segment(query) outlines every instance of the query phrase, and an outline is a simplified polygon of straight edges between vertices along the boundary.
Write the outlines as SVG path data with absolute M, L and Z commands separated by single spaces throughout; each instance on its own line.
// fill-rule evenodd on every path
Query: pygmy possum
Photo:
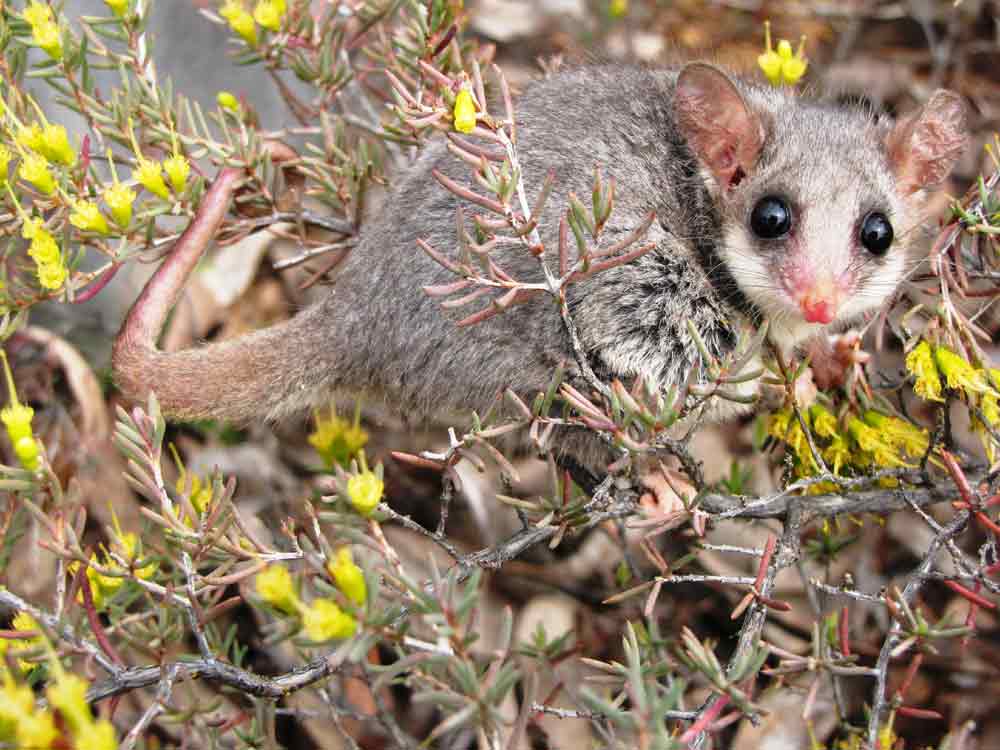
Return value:
M 691 63 L 677 70 L 595 65 L 563 71 L 530 85 L 517 102 L 518 150 L 527 185 L 540 186 L 545 169 L 555 168 L 555 188 L 537 227 L 545 246 L 554 247 L 569 193 L 587 194 L 596 168 L 617 182 L 615 209 L 605 230 L 608 243 L 628 236 L 652 211 L 657 217 L 642 241 L 656 243 L 650 253 L 567 287 L 568 305 L 587 363 L 601 380 L 630 382 L 640 376 L 659 389 L 680 383 L 701 360 L 686 323 L 691 322 L 713 355 L 723 357 L 734 350 L 739 332 L 769 322 L 769 337 L 786 353 L 820 334 L 841 330 L 890 299 L 913 260 L 910 250 L 929 190 L 946 178 L 967 143 L 963 103 L 957 94 L 939 89 L 916 111 L 893 121 L 860 106 L 839 106 L 795 92 L 747 82 L 711 64 Z M 556 366 L 564 365 L 569 382 L 584 382 L 557 307 L 542 296 L 474 326 L 456 328 L 459 313 L 444 310 L 421 288 L 456 280 L 416 246 L 419 238 L 438 248 L 454 247 L 457 197 L 433 179 L 435 169 L 458 183 L 468 181 L 468 166 L 452 156 L 439 138 L 402 174 L 324 297 L 286 322 L 231 340 L 171 353 L 159 351 L 155 341 L 192 268 L 225 217 L 242 173 L 232 168 L 220 171 L 195 218 L 134 304 L 115 343 L 113 363 L 116 381 L 126 395 L 139 399 L 154 391 L 166 415 L 178 419 L 274 420 L 345 395 L 377 399 L 412 416 L 430 416 L 463 410 L 484 410 L 508 387 L 529 401 L 548 386 Z M 516 279 L 539 280 L 538 260 L 522 249 L 511 249 L 502 261 Z M 561 449 L 572 454 L 588 450 L 570 439 Z M 728 410 L 720 407 L 711 417 L 725 419 Z

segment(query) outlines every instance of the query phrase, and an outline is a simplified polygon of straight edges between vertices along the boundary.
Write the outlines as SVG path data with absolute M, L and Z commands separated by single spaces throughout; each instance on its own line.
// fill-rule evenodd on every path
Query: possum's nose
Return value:
M 829 300 L 823 299 L 805 299 L 799 303 L 806 322 L 815 323 L 827 324 L 833 321 L 836 316 L 837 306 Z
M 831 274 L 823 274 L 816 278 L 813 284 L 808 287 L 798 298 L 800 309 L 806 321 L 812 323 L 828 324 L 835 319 L 840 303 L 841 290 Z

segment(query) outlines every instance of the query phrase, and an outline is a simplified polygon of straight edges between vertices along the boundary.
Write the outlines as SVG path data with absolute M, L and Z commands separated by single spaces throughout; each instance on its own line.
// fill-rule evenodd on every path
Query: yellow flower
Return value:
M 4 424 L 12 443 L 32 434 L 31 423 L 34 412 L 32 408 L 19 403 L 12 375 L 5 352 L 0 349 L 0 353 L 7 381 L 10 405 L 0 410 L 0 419 Z
M 810 448 L 808 439 L 797 416 L 791 409 L 784 409 L 772 415 L 769 427 L 769 434 L 786 443 L 796 457 L 799 475 L 804 476 L 814 474 L 819 468 Z M 807 412 L 802 415 L 804 419 L 808 418 L 809 413 Z
M 356 511 L 361 515 L 366 517 L 370 516 L 377 506 L 382 498 L 384 487 L 382 479 L 372 472 L 366 470 L 349 478 L 347 485 L 348 499 Z
M 39 266 L 46 265 L 61 265 L 61 251 L 57 243 L 51 234 L 47 231 L 43 229 L 37 232 L 32 238 L 28 251 L 28 255 L 34 259 Z
M 227 20 L 231 28 L 251 46 L 256 46 L 258 42 L 257 32 L 253 16 L 244 8 L 241 0 L 226 0 L 218 13 Z
M 59 670 L 55 682 L 46 689 L 46 696 L 50 704 L 59 711 L 75 734 L 83 726 L 93 722 L 86 696 L 88 687 L 86 681 L 74 674 Z
M 161 165 L 145 157 L 136 138 L 132 119 L 128 118 L 128 132 L 136 159 L 137 166 L 132 173 L 132 178 L 140 184 L 151 193 L 162 199 L 167 200 L 171 197 L 162 174 Z M 110 151 L 107 158 L 112 162 Z M 117 185 L 117 176 L 115 180 Z
M 974 367 L 962 357 L 942 345 L 934 348 L 934 360 L 940 373 L 945 377 L 948 387 L 955 390 L 963 391 L 967 396 L 976 393 L 985 393 L 991 390 L 984 373 Z
M 782 82 L 787 85 L 795 85 L 804 75 L 808 66 L 808 62 L 804 56 L 805 35 L 800 38 L 798 49 L 793 54 L 791 44 L 786 40 L 780 40 L 778 47 L 778 54 L 782 59 Z
M 18 719 L 16 733 L 17 747 L 32 750 L 47 750 L 52 747 L 59 734 L 56 728 L 53 715 L 47 711 L 37 711 L 23 715 Z
M 299 602 L 290 573 L 285 566 L 278 564 L 269 566 L 256 576 L 255 583 L 258 595 L 265 601 L 275 608 L 293 614 L 299 606 Z
M 170 198 L 170 194 L 163 177 L 161 167 L 157 162 L 138 156 L 138 166 L 132 173 L 132 177 L 151 193 L 162 199 L 166 200 Z
M 610 0 L 608 9 L 609 15 L 613 18 L 622 18 L 628 13 L 628 0 Z
M 192 474 L 190 478 L 191 487 L 190 500 L 195 509 L 199 514 L 203 514 L 207 511 L 213 496 L 213 491 L 211 482 L 206 480 L 204 481 L 198 475 Z M 184 493 L 186 489 L 188 481 L 187 472 L 183 468 L 175 486 L 178 494 Z
M 983 394 L 981 398 L 980 409 L 983 418 L 988 425 L 995 430 L 1000 426 L 1000 405 L 997 392 L 992 391 Z M 996 462 L 998 445 L 991 432 L 981 423 L 979 419 L 974 417 L 972 420 L 974 431 L 978 434 L 990 464 Z M 1000 384 L 1000 370 L 990 369 L 987 374 L 994 389 Z
M 15 143 L 20 146 L 40 153 L 43 149 L 44 143 L 44 135 L 41 126 L 36 123 L 29 125 L 21 125 L 18 129 L 15 139 Z
M 234 112 L 238 112 L 240 108 L 239 100 L 231 93 L 227 91 L 221 91 L 217 94 L 216 101 L 220 107 Z
M 116 16 L 123 18 L 129 9 L 130 0 L 104 0 L 105 4 L 109 7 Z
M 833 437 L 831 443 L 822 452 L 822 457 L 834 474 L 840 474 L 842 468 L 850 462 L 851 451 L 847 441 L 841 436 L 838 435 Z
M 124 583 L 125 579 L 121 577 L 101 574 L 89 564 L 86 568 L 85 574 L 91 590 L 92 601 L 96 610 L 100 612 L 104 610 L 108 600 L 114 596 Z M 75 576 L 79 568 L 79 563 L 75 562 L 68 567 L 71 575 Z M 83 592 L 80 591 L 76 600 L 81 603 L 85 601 Z M 103 567 L 113 567 L 114 563 L 110 560 L 106 559 Z M 93 565 L 98 564 L 96 555 L 91 555 L 90 560 Z
M 24 239 L 33 240 L 42 233 L 48 234 L 44 228 L 44 223 L 42 219 L 38 217 L 28 217 L 24 213 L 22 224 L 22 236 Z
M 90 721 L 74 733 L 75 747 L 80 749 L 93 750 L 117 750 L 118 744 L 113 725 L 107 719 L 101 719 L 94 721 Z
M 317 412 L 315 416 L 316 430 L 308 436 L 308 441 L 316 450 L 328 468 L 332 468 L 336 465 L 346 467 L 350 461 L 367 443 L 369 435 L 360 425 L 360 410 L 356 411 L 353 423 L 339 417 L 331 410 L 329 416 L 324 417 Z
M 71 224 L 81 230 L 95 232 L 104 235 L 109 234 L 110 228 L 105 218 L 101 213 L 96 203 L 84 200 L 75 202 L 69 218 Z
M 5 186 L 8 180 L 9 165 L 12 158 L 12 154 L 6 146 L 0 144 L 0 187 Z
M 768 420 L 767 432 L 770 436 L 782 441 L 786 441 L 785 440 L 792 417 L 791 409 L 783 409 L 771 414 Z
M 34 27 L 53 22 L 52 9 L 45 3 L 38 0 L 32 0 L 32 2 L 26 7 L 22 13 L 22 17 L 30 26 Z
M 60 289 L 65 283 L 68 276 L 68 270 L 61 264 L 42 264 L 37 267 L 37 275 L 39 280 L 39 284 L 45 289 L 52 291 Z
M 809 410 L 809 415 L 811 419 L 813 431 L 817 436 L 825 438 L 834 438 L 837 434 L 838 430 L 838 426 L 836 417 L 824 407 L 819 404 L 814 404 Z
M 69 142 L 67 131 L 64 126 L 55 124 L 47 124 L 42 131 L 42 138 L 40 146 L 41 153 L 52 161 L 71 167 L 76 161 L 76 154 Z
M 786 40 L 780 40 L 777 47 L 777 51 L 773 50 L 769 21 L 765 21 L 765 51 L 758 58 L 758 64 L 771 84 L 775 86 L 796 84 L 804 75 L 808 66 L 808 62 L 804 55 L 805 36 L 801 37 L 798 50 L 793 53 L 790 42 Z
M 1000 395 L 1000 369 L 991 368 L 986 371 L 985 376 L 992 387 L 994 395 Z
M 310 605 L 303 607 L 301 614 L 304 631 L 309 639 L 315 642 L 322 642 L 334 639 L 341 639 L 351 637 L 356 632 L 356 620 L 346 613 L 332 600 L 320 598 L 313 601 Z
M 191 168 L 188 159 L 181 154 L 175 153 L 174 155 L 164 160 L 162 166 L 167 175 L 170 180 L 174 192 L 178 194 L 182 193 L 186 185 Z
M 8 436 L 23 467 L 30 471 L 38 470 L 38 457 L 39 453 L 37 442 L 33 436 L 31 424 L 34 412 L 32 408 L 19 402 L 8 360 L 4 351 L 0 349 L 0 358 L 2 362 L 7 383 L 10 404 L 0 411 L 0 420 L 4 424 Z
M 897 737 L 896 736 L 891 725 L 887 725 L 879 730 L 877 738 L 877 750 L 892 750 L 895 746 Z
M 122 534 L 120 529 L 116 529 L 118 535 L 115 541 L 123 557 L 131 563 L 137 562 L 141 557 L 140 541 L 138 535 L 133 532 L 129 532 Z M 141 579 L 146 580 L 154 575 L 157 567 L 156 562 L 152 562 L 142 567 L 134 569 L 135 575 Z
M 34 637 L 16 639 L 8 648 L 14 651 L 32 651 L 44 644 L 44 638 L 41 634 L 41 629 L 33 617 L 29 613 L 21 611 L 15 616 L 12 623 L 13 629 L 22 633 L 31 632 L 37 633 Z M 19 659 L 18 664 L 21 671 L 26 674 L 36 667 L 35 663 Z
M 476 108 L 471 94 L 468 89 L 464 88 L 458 92 L 456 97 L 453 112 L 455 130 L 459 132 L 467 134 L 473 132 L 476 126 Z
M 17 725 L 21 718 L 32 713 L 34 709 L 34 691 L 27 685 L 15 683 L 13 676 L 8 670 L 3 669 L 3 686 L 0 690 L 0 741 L 11 743 L 16 739 Z
M 929 432 L 901 419 L 870 410 L 864 413 L 863 418 L 867 424 L 877 429 L 884 439 L 895 448 L 903 450 L 913 458 L 923 457 L 929 446 Z
M 282 17 L 284 13 L 284 3 L 279 3 L 272 0 L 259 0 L 256 5 L 253 16 L 254 20 L 261 26 L 273 32 L 277 32 L 280 28 Z
M 17 440 L 14 444 L 14 448 L 15 454 L 23 467 L 34 472 L 38 467 L 38 460 L 40 453 L 40 448 L 37 441 L 32 437 L 24 437 Z
M 45 195 L 51 195 L 55 192 L 56 184 L 53 176 L 50 171 L 48 160 L 42 155 L 34 153 L 24 155 L 17 174 L 24 180 L 28 182 Z
M 103 192 L 103 197 L 108 206 L 115 221 L 121 228 L 127 228 L 131 221 L 132 213 L 132 207 L 136 197 L 135 192 L 127 186 L 116 181 Z
M 871 427 L 856 417 L 852 417 L 848 424 L 848 432 L 860 449 L 867 455 L 863 457 L 861 465 L 865 465 L 868 460 L 881 467 L 903 467 L 907 466 L 906 462 L 901 458 L 895 446 L 878 430 Z
M 906 357 L 905 363 L 908 372 L 915 377 L 914 392 L 924 400 L 943 401 L 941 396 L 942 386 L 930 345 L 926 340 L 921 340 Z
M 363 571 L 354 563 L 350 548 L 344 547 L 337 552 L 334 560 L 328 561 L 327 568 L 340 590 L 353 602 L 359 606 L 364 604 L 367 598 L 367 589 Z
M 63 56 L 63 52 L 61 36 L 61 32 L 58 25 L 52 21 L 47 23 L 39 24 L 32 27 L 32 34 L 35 45 L 41 48 L 53 59 L 57 61 L 61 60 Z

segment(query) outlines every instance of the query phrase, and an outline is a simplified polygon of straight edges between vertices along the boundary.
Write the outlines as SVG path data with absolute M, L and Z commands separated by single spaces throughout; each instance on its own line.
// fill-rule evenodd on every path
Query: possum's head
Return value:
M 944 181 L 966 144 L 964 108 L 958 95 L 942 89 L 933 93 L 923 108 L 891 125 L 880 124 L 870 113 L 811 102 L 786 91 L 736 84 L 717 68 L 697 62 L 684 68 L 677 80 L 673 102 L 678 124 L 703 171 L 723 218 L 723 236 L 719 256 L 745 297 L 772 321 L 772 331 L 781 346 L 792 347 L 829 325 L 842 325 L 880 306 L 891 297 L 912 263 L 907 248 L 920 223 L 925 190 Z

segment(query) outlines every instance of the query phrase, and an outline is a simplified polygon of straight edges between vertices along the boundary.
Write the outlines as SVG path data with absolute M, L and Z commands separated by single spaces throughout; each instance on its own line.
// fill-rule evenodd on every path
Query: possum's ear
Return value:
M 885 143 L 890 165 L 902 194 L 907 195 L 924 188 L 935 186 L 944 181 L 967 146 L 968 138 L 966 123 L 965 107 L 960 96 L 948 90 L 936 90 L 921 109 L 901 119 L 887 135 Z
M 764 132 L 759 117 L 750 109 L 730 78 L 719 69 L 704 63 L 691 63 L 684 67 L 677 80 L 674 96 L 674 110 L 678 124 L 690 147 L 702 164 L 709 169 L 723 190 L 734 187 L 756 164 L 764 140 Z

